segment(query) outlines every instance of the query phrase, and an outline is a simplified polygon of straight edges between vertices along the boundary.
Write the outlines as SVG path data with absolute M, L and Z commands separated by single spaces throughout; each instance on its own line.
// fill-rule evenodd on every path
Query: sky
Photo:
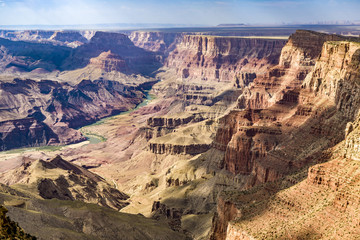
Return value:
M 346 21 L 360 21 L 360 0 L 236 0 L 0 0 L 0 25 L 64 25 L 87 24 L 124 23 L 150 23 L 173 24 L 189 24 L 213 26 L 219 24 L 237 23 L 256 24 L 308 23 L 313 22 Z

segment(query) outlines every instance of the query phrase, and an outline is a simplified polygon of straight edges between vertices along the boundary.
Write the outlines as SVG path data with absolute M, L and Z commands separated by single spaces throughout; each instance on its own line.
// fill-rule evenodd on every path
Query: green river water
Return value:
M 104 118 L 92 124 L 83 127 L 79 129 L 83 135 L 87 138 L 88 144 L 94 144 L 106 141 L 106 138 L 102 136 L 92 133 L 86 129 L 89 127 L 100 125 L 104 124 L 110 120 L 117 118 L 119 116 L 129 114 L 134 111 L 150 103 L 155 97 L 147 91 L 145 91 L 146 97 L 146 98 L 142 103 L 138 104 L 135 108 L 125 112 L 121 112 L 120 114 Z M 41 151 L 55 151 L 60 150 L 64 147 L 68 146 L 70 145 L 62 145 L 60 146 L 50 146 L 32 147 L 20 148 L 6 151 L 2 151 L 1 154 L 18 154 L 26 152 Z

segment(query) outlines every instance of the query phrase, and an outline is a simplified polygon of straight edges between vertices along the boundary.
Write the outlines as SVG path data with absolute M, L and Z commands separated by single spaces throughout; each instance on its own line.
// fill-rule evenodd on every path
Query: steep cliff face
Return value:
M 228 222 L 226 237 L 222 235 L 219 239 L 290 239 L 332 239 L 336 238 L 347 239 L 356 239 L 359 234 L 358 225 L 360 221 L 358 214 L 359 204 L 359 188 L 360 166 L 359 161 L 345 156 L 344 153 L 354 153 L 352 148 L 346 146 L 347 139 L 335 147 L 327 151 L 315 161 L 319 162 L 328 161 L 303 170 L 296 174 L 288 176 L 274 184 L 266 184 L 252 191 L 239 193 L 232 196 L 232 203 L 241 214 L 237 219 Z M 356 127 L 353 131 L 358 134 L 360 128 Z
M 162 54 L 166 56 L 170 52 L 175 49 L 176 45 L 181 42 L 182 38 L 182 33 L 160 32 L 133 31 L 129 36 L 130 40 L 134 43 L 135 46 L 142 48 L 148 51 L 156 52 Z
M 159 154 L 168 154 L 172 155 L 183 154 L 195 155 L 206 151 L 210 149 L 212 140 L 212 136 L 215 131 L 214 121 L 208 120 L 209 121 L 204 121 L 181 128 L 174 130 L 170 133 L 156 138 L 152 138 L 149 142 L 149 149 L 152 153 Z
M 0 123 L 0 142 L 1 150 L 4 150 L 13 148 L 17 148 L 25 146 L 39 146 L 46 145 L 49 143 L 59 143 L 59 138 L 48 125 L 34 118 L 24 118 L 24 119 L 4 121 Z M 78 140 L 82 139 L 79 133 L 77 137 Z
M 289 42 L 282 52 L 279 65 L 269 71 L 270 78 L 257 78 L 238 100 L 242 109 L 232 111 L 220 121 L 220 126 L 215 139 L 214 147 L 225 152 L 225 168 L 242 179 L 244 183 L 241 189 L 254 189 L 238 198 L 233 198 L 233 204 L 253 199 L 257 202 L 256 195 L 263 195 L 263 198 L 276 192 L 271 184 L 265 185 L 260 184 L 274 181 L 317 161 L 324 161 L 329 158 L 323 151 L 329 149 L 343 140 L 346 135 L 350 137 L 338 148 L 330 150 L 335 152 L 332 158 L 343 156 L 356 156 L 357 142 L 354 131 L 358 124 L 352 122 L 358 114 L 360 104 L 358 100 L 359 58 L 360 45 L 355 38 L 345 42 L 343 37 L 299 31 L 290 38 Z M 294 190 L 288 190 L 294 195 L 290 196 L 285 193 L 280 193 L 270 200 L 271 204 L 262 200 L 254 206 L 249 201 L 247 206 L 239 209 L 242 215 L 237 223 L 227 223 L 227 219 L 220 221 L 218 217 L 214 222 L 215 226 L 228 226 L 226 239 L 283 238 L 298 238 L 298 237 L 331 239 L 333 232 L 327 233 L 329 225 L 314 227 L 307 223 L 300 229 L 293 225 L 285 226 L 291 218 L 291 221 L 313 208 L 313 205 L 320 206 L 326 202 L 323 194 L 332 199 L 326 190 L 307 185 L 309 182 L 329 186 L 337 191 L 343 180 L 337 181 L 338 177 L 326 176 L 333 170 L 336 176 L 343 175 L 329 163 L 331 169 L 327 173 L 316 167 L 309 170 L 308 180 L 302 183 Z M 277 184 L 284 189 L 302 181 L 297 174 Z M 327 221 L 323 214 L 317 214 L 313 217 L 307 216 L 305 221 L 318 222 Z M 300 193 L 312 203 L 305 206 L 293 199 Z M 225 239 L 226 229 L 221 227 L 214 231 L 220 239 Z M 338 227 L 347 240 L 356 232 L 345 233 L 343 228 Z M 278 205 L 277 200 L 291 207 L 289 212 Z M 350 150 L 345 153 L 338 153 L 344 143 Z M 250 209 L 256 209 L 261 216 L 260 218 L 250 213 Z M 282 226 L 274 232 L 269 231 L 279 224 Z M 346 205 L 345 200 L 340 200 L 340 206 Z M 342 163 L 345 167 L 350 167 L 351 163 Z M 338 212 L 333 208 L 329 206 L 329 211 Z M 253 225 L 249 219 L 257 219 Z M 262 206 L 267 206 L 264 215 Z M 304 194 L 306 188 L 312 192 Z M 252 188 L 259 184 L 264 187 Z M 281 221 L 282 215 L 288 220 Z M 353 199 L 353 195 L 344 199 Z M 339 192 L 338 199 L 342 198 Z M 345 184 L 344 188 L 351 186 Z M 310 197 L 312 193 L 317 196 Z M 226 211 L 220 214 L 226 215 Z
M 282 99 L 285 93 L 289 90 L 301 87 L 304 80 L 308 73 L 312 71 L 316 61 L 322 50 L 323 44 L 327 41 L 339 41 L 348 39 L 347 37 L 335 35 L 330 35 L 309 31 L 299 30 L 290 36 L 288 41 L 281 51 L 281 54 L 279 60 L 279 65 L 275 67 L 263 74 L 258 74 L 254 80 L 254 84 L 248 89 L 238 101 L 238 108 L 244 108 L 261 109 L 269 106 Z
M 0 115 L 1 123 L 1 149 L 7 149 L 24 146 L 35 146 L 51 144 L 66 144 L 79 141 L 84 139 L 80 133 L 72 128 L 76 128 L 95 121 L 101 118 L 131 109 L 142 101 L 144 94 L 135 88 L 124 85 L 114 81 L 99 80 L 95 81 L 84 80 L 73 87 L 65 83 L 60 83 L 53 81 L 40 81 L 16 79 L 10 83 L 5 81 L 0 83 L 1 95 L 0 105 L 2 110 Z
M 277 63 L 282 48 L 285 44 L 285 40 L 248 39 L 244 38 L 222 37 L 191 35 L 185 35 L 182 41 L 173 52 L 170 53 L 165 65 L 169 68 L 173 68 L 179 78 L 188 79 L 226 81 L 234 81 L 237 72 L 251 70 L 253 72 L 261 71 L 272 65 Z
M 194 123 L 199 122 L 205 120 L 205 118 L 200 114 L 192 113 L 194 114 L 188 113 L 190 114 L 183 114 L 179 116 L 168 116 L 150 117 L 147 121 L 147 127 L 145 128 L 146 134 L 146 139 L 152 139 L 150 138 L 160 137 L 169 133 L 173 132 L 175 128 L 191 123 Z
M 360 77 L 360 43 L 356 42 L 332 42 L 334 41 L 325 43 L 322 49 L 322 52 L 313 70 L 306 79 L 304 83 L 304 87 L 309 89 L 317 95 L 327 96 L 331 101 L 335 102 L 337 109 L 343 113 L 348 118 L 353 119 L 357 114 L 357 107 L 359 104 L 359 89 L 358 85 Z
M 304 164 L 306 158 L 315 153 L 307 150 L 306 145 L 310 148 L 311 142 L 302 141 L 304 149 L 300 159 L 289 152 L 284 155 L 288 148 L 295 148 L 288 143 L 296 144 L 304 133 L 300 133 L 297 129 L 311 129 L 313 145 L 317 142 L 319 150 L 340 141 L 342 136 L 337 131 L 343 129 L 347 121 L 353 118 L 360 105 L 355 97 L 348 93 L 350 87 L 346 85 L 354 81 L 358 67 L 356 54 L 358 43 L 348 43 L 341 49 L 348 49 L 344 51 L 336 51 L 328 48 L 328 43 L 318 49 L 318 45 L 328 39 L 341 38 L 337 36 L 319 34 L 311 32 L 299 31 L 291 37 L 281 54 L 279 66 L 270 70 L 269 77 L 274 71 L 281 74 L 266 79 L 274 83 L 262 82 L 267 78 L 257 78 L 251 86 L 239 98 L 239 104 L 248 109 L 234 111 L 222 119 L 216 137 L 214 146 L 221 150 L 226 151 L 225 165 L 228 170 L 235 174 L 253 174 L 257 180 L 251 183 L 273 181 L 296 165 L 298 167 Z M 315 81 L 313 76 L 319 73 L 324 70 L 323 76 L 324 80 L 319 84 L 318 94 L 309 93 L 309 89 L 314 89 L 313 85 L 319 78 Z M 345 84 L 337 84 L 345 75 L 354 77 Z M 339 68 L 333 67 L 333 59 L 340 59 Z M 322 51 L 319 60 L 313 59 L 317 50 Z M 334 95 L 331 99 L 330 94 L 320 93 L 321 89 L 326 89 Z M 301 88 L 301 85 L 310 69 L 312 71 Z M 356 93 L 359 89 L 352 83 L 352 92 Z M 329 135 L 333 139 L 324 141 L 325 134 Z M 340 109 L 348 109 L 351 105 L 351 111 L 347 113 Z M 330 90 L 328 85 L 337 86 Z M 334 104 L 341 105 L 337 107 L 338 111 L 334 108 Z M 337 98 L 344 99 L 339 104 Z M 330 127 L 334 123 L 337 127 Z M 344 76 L 339 76 L 341 71 Z M 292 138 L 287 137 L 290 133 Z M 313 40 L 314 45 L 310 45 Z M 343 44 L 338 42 L 339 46 Z

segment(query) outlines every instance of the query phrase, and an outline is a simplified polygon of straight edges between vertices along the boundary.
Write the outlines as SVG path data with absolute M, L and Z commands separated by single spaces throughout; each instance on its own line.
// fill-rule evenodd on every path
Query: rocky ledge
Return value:
M 176 74 L 179 78 L 188 79 L 224 81 L 235 81 L 235 75 L 239 72 L 250 70 L 253 72 L 262 69 L 266 69 L 270 66 L 277 64 L 282 47 L 286 44 L 286 40 L 249 39 L 245 38 L 235 37 L 200 36 L 201 35 L 185 35 L 181 43 L 177 45 L 176 49 L 170 53 L 165 66 L 171 69 L 175 69 Z

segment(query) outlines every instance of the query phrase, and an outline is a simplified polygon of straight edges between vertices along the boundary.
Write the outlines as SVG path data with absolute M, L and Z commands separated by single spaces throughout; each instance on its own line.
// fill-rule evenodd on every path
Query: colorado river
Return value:
M 83 135 L 87 138 L 87 141 L 89 141 L 89 144 L 95 144 L 101 142 L 106 141 L 106 138 L 102 136 L 98 135 L 87 130 L 87 128 L 94 126 L 100 125 L 105 123 L 109 121 L 110 120 L 114 119 L 119 116 L 129 114 L 144 106 L 145 106 L 151 102 L 154 98 L 154 96 L 148 93 L 150 92 L 145 90 L 146 98 L 142 103 L 138 104 L 135 108 L 125 112 L 120 113 L 120 114 L 104 118 L 92 124 L 88 125 L 85 126 L 79 129 Z
M 1 150 L 0 155 L 12 155 L 17 154 L 15 155 L 21 154 L 26 152 L 43 151 L 48 151 L 46 152 L 60 150 L 67 147 L 71 148 L 75 148 L 90 144 L 94 144 L 106 141 L 106 138 L 102 136 L 93 133 L 86 129 L 90 127 L 103 124 L 110 120 L 114 119 L 119 116 L 129 114 L 138 109 L 148 104 L 154 99 L 153 95 L 149 94 L 149 91 L 145 91 L 146 98 L 142 103 L 138 104 L 135 108 L 125 112 L 120 113 L 120 114 L 108 117 L 101 119 L 93 124 L 87 125 L 79 129 L 81 132 L 87 139 L 86 141 L 75 144 L 64 145 L 56 146 L 48 146 L 34 147 L 30 147 L 14 149 L 6 151 L 2 151 Z

